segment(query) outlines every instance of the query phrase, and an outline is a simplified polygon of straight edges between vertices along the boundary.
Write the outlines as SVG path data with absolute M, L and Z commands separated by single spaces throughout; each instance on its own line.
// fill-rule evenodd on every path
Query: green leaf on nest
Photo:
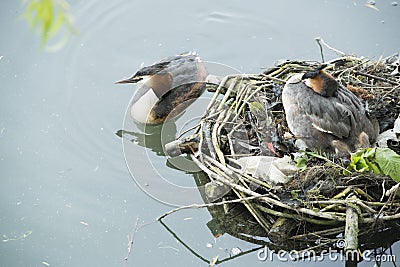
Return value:
M 379 167 L 382 171 L 385 174 L 391 177 L 394 181 L 399 182 L 400 182 L 400 155 L 399 155 L 392 150 L 388 148 L 380 148 L 382 149 L 377 149 L 375 155 L 375 160 Z
M 356 152 L 351 154 L 351 161 L 347 169 L 348 171 L 365 172 L 373 172 L 376 174 L 383 174 L 387 175 L 397 182 L 400 182 L 400 156 L 392 150 L 388 148 L 369 148 L 367 149 L 361 149 Z M 350 173 L 343 173 L 347 175 Z

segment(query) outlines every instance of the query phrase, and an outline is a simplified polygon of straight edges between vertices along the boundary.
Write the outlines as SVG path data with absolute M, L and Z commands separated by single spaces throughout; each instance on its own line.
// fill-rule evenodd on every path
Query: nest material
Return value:
M 208 87 L 215 92 L 205 114 L 198 125 L 195 136 L 199 143 L 191 157 L 216 185 L 231 189 L 230 193 L 224 195 L 224 200 L 257 197 L 250 200 L 244 200 L 243 204 L 260 227 L 264 229 L 270 239 L 278 243 L 283 239 L 304 241 L 311 242 L 317 241 L 327 244 L 334 242 L 340 233 L 344 233 L 347 218 L 351 218 L 351 213 L 357 217 L 358 228 L 354 229 L 354 223 L 350 223 L 346 232 L 356 231 L 355 236 L 378 231 L 400 225 L 400 200 L 394 193 L 384 194 L 397 183 L 388 177 L 379 175 L 354 173 L 350 176 L 343 175 L 343 167 L 334 157 L 322 156 L 309 162 L 305 170 L 297 172 L 291 182 L 281 185 L 272 184 L 265 180 L 257 178 L 243 171 L 238 164 L 239 158 L 251 156 L 278 156 L 289 155 L 296 151 L 293 138 L 289 138 L 283 107 L 280 101 L 282 89 L 286 81 L 291 75 L 312 70 L 321 64 L 313 62 L 286 61 L 258 75 L 237 75 L 225 77 L 217 87 Z M 377 61 L 353 57 L 342 57 L 328 62 L 328 71 L 341 83 L 367 102 L 370 113 L 379 120 L 381 132 L 391 128 L 400 111 L 400 80 L 398 55 L 383 60 Z

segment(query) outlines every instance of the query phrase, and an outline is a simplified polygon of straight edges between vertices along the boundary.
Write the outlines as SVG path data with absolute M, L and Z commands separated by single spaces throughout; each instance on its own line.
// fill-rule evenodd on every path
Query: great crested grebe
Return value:
M 289 129 L 294 134 L 296 138 L 303 140 L 310 149 L 317 149 L 322 152 L 333 153 L 347 153 L 352 151 L 359 147 L 369 147 L 375 140 L 379 131 L 379 127 L 372 123 L 360 99 L 350 91 L 338 83 L 331 74 L 324 70 L 324 64 L 321 67 L 303 74 L 297 74 L 291 77 L 285 84 L 282 94 L 282 100 Z
M 207 71 L 204 64 L 200 58 L 196 53 L 187 53 L 166 58 L 149 66 L 144 67 L 139 70 L 130 78 L 116 82 L 119 84 L 140 82 L 133 98 L 130 111 L 132 118 L 139 123 L 148 124 L 159 124 L 165 121 L 168 116 L 172 117 L 177 115 L 190 105 L 190 103 L 201 95 L 205 88 L 205 80 L 207 75 Z

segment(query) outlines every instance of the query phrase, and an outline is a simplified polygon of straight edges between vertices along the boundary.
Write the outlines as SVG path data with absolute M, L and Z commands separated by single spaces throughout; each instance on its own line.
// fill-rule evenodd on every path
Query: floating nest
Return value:
M 257 235 L 267 237 L 271 242 L 279 247 L 305 249 L 330 247 L 340 239 L 345 239 L 347 248 L 354 249 L 358 248 L 357 237 L 362 243 L 363 237 L 379 232 L 400 228 L 400 197 L 397 183 L 388 176 L 356 172 L 345 175 L 348 162 L 335 156 L 323 155 L 317 152 L 299 152 L 287 126 L 283 107 L 280 99 L 283 86 L 291 75 L 315 69 L 321 63 L 297 61 L 284 61 L 258 75 L 235 75 L 224 77 L 218 85 L 207 85 L 207 90 L 215 92 L 204 115 L 194 130 L 194 134 L 176 141 L 181 152 L 187 153 L 206 175 L 203 196 L 208 203 L 224 203 L 224 213 L 228 214 L 235 207 L 240 206 L 245 210 L 241 215 L 244 219 L 240 224 L 247 222 L 252 225 L 252 230 L 241 236 Z M 364 100 L 370 113 L 379 121 L 381 132 L 393 128 L 394 122 L 400 112 L 400 90 L 399 57 L 396 55 L 379 61 L 347 56 L 335 59 L 327 62 L 327 69 L 339 82 Z M 304 164 L 303 169 L 282 168 L 281 178 L 273 180 L 261 170 L 253 170 L 251 158 L 264 159 L 272 159 L 283 158 L 284 162 L 288 160 L 292 162 L 299 155 Z M 273 160 L 264 162 L 258 160 L 256 165 L 266 167 L 269 171 L 274 168 Z M 388 146 L 399 153 L 398 142 Z M 229 216 L 232 224 L 236 216 Z

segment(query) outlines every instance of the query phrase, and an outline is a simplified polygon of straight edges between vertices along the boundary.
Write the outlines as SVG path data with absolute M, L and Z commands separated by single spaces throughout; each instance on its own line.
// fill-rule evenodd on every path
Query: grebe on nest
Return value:
M 360 99 L 350 91 L 338 83 L 333 76 L 324 70 L 325 64 L 320 67 L 304 74 L 297 74 L 293 76 L 287 81 L 282 93 L 282 100 L 286 115 L 286 119 L 290 130 L 297 138 L 303 140 L 308 147 L 312 149 L 317 149 L 322 152 L 333 153 L 348 153 L 360 147 L 368 147 L 373 144 L 379 131 L 379 127 L 372 123 Z

